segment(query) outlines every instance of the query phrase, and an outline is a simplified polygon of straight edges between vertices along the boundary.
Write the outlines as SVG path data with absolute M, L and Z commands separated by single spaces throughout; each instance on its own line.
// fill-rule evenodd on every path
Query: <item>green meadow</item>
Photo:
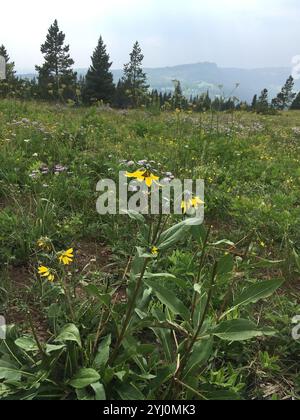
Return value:
M 6 320 L 6 339 L 0 341 L 0 399 L 134 400 L 277 399 L 300 399 L 299 353 L 299 322 L 295 317 L 300 314 L 300 111 L 290 111 L 268 116 L 239 111 L 201 113 L 141 110 L 121 111 L 103 107 L 82 108 L 12 100 L 0 100 L 0 313 Z M 195 226 L 187 215 L 149 216 L 132 213 L 124 215 L 99 215 L 96 210 L 98 180 L 108 178 L 118 181 L 119 171 L 134 172 L 144 168 L 161 179 L 170 176 L 180 179 L 205 179 L 205 218 L 203 226 Z

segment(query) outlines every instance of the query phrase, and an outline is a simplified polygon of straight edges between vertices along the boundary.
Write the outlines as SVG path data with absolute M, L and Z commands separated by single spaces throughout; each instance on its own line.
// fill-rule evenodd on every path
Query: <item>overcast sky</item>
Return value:
M 0 5 L 0 43 L 5 44 L 19 71 L 33 69 L 35 64 L 41 63 L 40 44 L 44 41 L 49 25 L 57 18 L 61 29 L 66 33 L 66 41 L 71 45 L 71 53 L 76 63 L 75 67 L 88 67 L 90 60 L 90 56 L 101 33 L 107 46 L 113 62 L 113 68 L 120 68 L 128 59 L 128 55 L 135 40 L 140 40 L 145 56 L 144 66 L 149 67 L 165 66 L 206 61 L 214 62 L 223 67 L 237 67 L 250 68 L 272 66 L 290 66 L 292 57 L 300 54 L 300 0 L 48 0 L 18 0 L 4 1 Z

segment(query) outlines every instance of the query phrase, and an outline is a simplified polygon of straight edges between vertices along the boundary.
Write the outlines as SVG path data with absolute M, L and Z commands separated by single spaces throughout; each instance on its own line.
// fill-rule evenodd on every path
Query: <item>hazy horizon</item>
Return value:
M 212 0 L 208 3 L 197 0 L 176 1 L 166 0 L 162 2 L 158 0 L 114 0 L 107 1 L 95 0 L 87 0 L 83 3 L 77 0 L 72 3 L 52 0 L 47 14 L 40 6 L 40 2 L 33 0 L 22 1 L 17 0 L 12 3 L 6 3 L 1 6 L 1 15 L 4 19 L 0 27 L 0 43 L 5 45 L 19 73 L 33 70 L 35 65 L 43 61 L 39 46 L 44 42 L 50 24 L 57 18 L 61 29 L 66 33 L 66 43 L 70 44 L 72 57 L 75 61 L 75 68 L 87 68 L 90 64 L 90 57 L 101 33 L 108 48 L 113 64 L 112 69 L 120 69 L 128 60 L 133 43 L 138 39 L 145 55 L 144 68 L 170 67 L 176 65 L 207 62 L 216 63 L 219 67 L 249 69 L 276 67 L 291 67 L 292 57 L 300 54 L 300 33 L 299 29 L 300 3 L 296 0 Z
M 153 70 L 161 68 L 171 68 L 183 66 L 191 66 L 201 64 L 210 64 L 217 65 L 218 68 L 223 69 L 230 69 L 247 70 L 251 71 L 252 70 L 257 70 L 280 69 L 286 69 L 291 68 L 292 71 L 292 65 L 282 66 L 274 66 L 246 68 L 245 67 L 223 66 L 218 65 L 218 63 L 211 62 L 205 61 L 197 61 L 199 62 L 182 63 L 178 63 L 173 65 L 157 66 L 158 67 L 150 66 L 144 66 L 144 70 L 150 69 L 148 70 Z M 37 73 L 34 68 L 29 68 L 17 69 L 17 74 L 28 74 Z M 77 70 L 86 70 L 90 67 L 90 63 L 84 67 L 77 67 L 75 62 L 74 69 Z M 123 70 L 123 66 L 116 68 L 112 65 L 112 71 L 119 71 Z

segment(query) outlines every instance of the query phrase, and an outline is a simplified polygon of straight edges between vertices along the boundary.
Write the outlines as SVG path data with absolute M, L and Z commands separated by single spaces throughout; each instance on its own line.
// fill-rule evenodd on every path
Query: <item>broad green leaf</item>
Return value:
M 202 225 L 194 226 L 192 226 L 191 231 L 194 238 L 199 244 L 201 244 L 205 241 L 207 234 L 207 232 L 203 224 Z
M 0 380 L 5 379 L 3 380 L 12 381 L 18 381 L 20 380 L 22 375 L 21 374 L 20 370 L 15 365 L 10 362 L 0 359 Z
M 184 222 L 186 225 L 191 227 L 192 228 L 196 226 L 199 226 L 203 224 L 203 222 L 201 218 L 195 217 L 190 217 L 186 219 L 185 218 Z
M 150 381 L 149 384 L 150 391 L 153 392 L 153 399 L 157 398 L 157 391 L 162 385 L 168 381 L 173 377 L 176 370 L 176 364 L 168 364 L 167 366 L 162 368 L 158 369 L 156 378 Z
M 94 361 L 94 365 L 98 371 L 99 370 L 102 369 L 107 364 L 109 357 L 110 348 L 111 342 L 111 335 L 109 335 L 103 339 L 100 344 Z
M 192 219 L 187 219 L 184 221 L 168 229 L 164 232 L 163 232 L 157 245 L 160 251 L 164 251 L 164 250 L 168 249 L 174 245 L 179 241 L 183 240 L 187 234 L 190 230 L 192 226 L 199 225 L 199 219 L 194 218 Z
M 111 301 L 112 298 L 110 294 L 104 294 L 99 290 L 97 286 L 91 284 L 87 286 L 84 289 L 89 295 L 96 298 L 107 307 L 110 305 Z
M 145 400 L 145 396 L 142 393 L 136 386 L 131 383 L 125 383 L 115 389 L 123 401 Z
M 143 215 L 142 214 L 137 212 L 133 210 L 124 210 L 123 209 L 122 214 L 127 214 L 130 218 L 131 219 L 143 224 L 145 223 L 145 219 Z
M 173 354 L 172 337 L 171 332 L 169 329 L 159 328 L 152 328 L 152 329 L 159 341 L 162 347 L 164 354 L 165 360 L 169 362 L 170 363 L 172 363 L 174 355 Z M 166 314 L 161 310 L 157 308 L 153 308 L 152 313 L 159 322 L 163 322 L 167 321 Z
M 208 361 L 212 354 L 213 346 L 213 338 L 208 338 L 210 339 L 200 341 L 195 343 L 193 347 L 192 353 L 189 360 L 187 365 L 184 371 L 184 377 L 189 377 L 190 375 L 194 375 L 201 367 L 202 365 Z
M 240 294 L 235 300 L 233 304 L 235 307 L 243 305 L 243 306 L 247 305 L 251 303 L 255 303 L 262 299 L 268 298 L 278 289 L 283 285 L 284 281 L 283 279 L 276 279 L 267 281 L 259 282 L 249 287 Z
M 82 345 L 79 331 L 77 327 L 73 324 L 66 324 L 62 329 L 57 337 L 54 341 L 57 342 L 69 342 L 67 341 L 76 342 L 80 348 Z
M 233 303 L 233 307 L 229 309 L 226 313 L 222 315 L 222 319 L 227 315 L 233 311 L 238 307 L 242 306 L 246 306 L 251 303 L 255 303 L 262 299 L 265 299 L 271 296 L 277 289 L 281 287 L 284 282 L 284 279 L 277 279 L 255 283 L 246 289 L 237 297 Z
M 227 254 L 222 257 L 218 263 L 218 269 L 217 271 L 219 275 L 221 275 L 229 273 L 233 271 L 234 266 L 234 262 L 233 257 L 229 254 Z
M 165 305 L 176 315 L 180 315 L 184 320 L 189 321 L 190 319 L 190 315 L 189 311 L 186 307 L 181 300 L 179 300 L 171 290 L 167 289 L 162 286 L 157 282 L 149 279 L 145 279 L 144 281 L 147 286 L 151 288 L 156 295 L 159 300 Z
M 260 259 L 260 261 L 256 263 L 249 263 L 249 267 L 254 268 L 266 268 L 273 267 L 277 265 L 281 264 L 285 261 L 283 260 L 272 260 Z
M 46 347 L 46 352 L 47 354 L 51 354 L 53 352 L 61 350 L 67 347 L 65 346 L 67 345 L 61 344 L 63 345 L 57 345 L 47 344 Z
M 91 386 L 95 393 L 95 400 L 98 401 L 105 401 L 106 399 L 106 395 L 104 387 L 101 383 L 98 382 L 96 383 L 91 384 Z
M 94 401 L 95 399 L 96 398 L 92 396 L 87 387 L 82 389 L 76 389 L 76 394 L 78 402 L 79 401 Z
M 70 381 L 69 383 L 73 388 L 78 389 L 82 389 L 99 381 L 100 380 L 100 376 L 94 369 L 85 368 L 81 369 L 80 369 Z
M 38 347 L 36 341 L 33 339 L 29 337 L 23 337 L 16 340 L 15 339 L 15 344 L 20 348 L 25 351 L 29 352 L 33 352 L 38 351 Z
M 131 275 L 132 275 L 134 279 L 136 275 L 140 273 L 141 273 L 142 270 L 145 262 L 144 258 L 140 258 L 137 254 L 132 261 L 131 270 Z
M 195 291 L 200 294 L 200 295 L 197 300 L 197 302 L 194 313 L 193 318 L 193 324 L 195 328 L 198 328 L 198 326 L 203 315 L 208 297 L 208 296 L 207 292 L 202 292 L 196 287 Z
M 233 319 L 235 320 L 225 321 L 221 323 L 211 331 L 213 335 L 225 341 L 243 341 L 251 339 L 257 337 L 267 335 L 274 335 L 275 331 L 269 328 L 261 328 L 257 326 L 251 321 L 243 319 Z

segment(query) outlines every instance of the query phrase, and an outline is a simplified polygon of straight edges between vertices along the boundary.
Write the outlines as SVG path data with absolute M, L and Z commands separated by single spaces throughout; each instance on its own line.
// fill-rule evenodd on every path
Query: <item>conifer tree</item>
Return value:
M 114 100 L 114 106 L 117 108 L 123 109 L 128 107 L 131 103 L 131 99 L 128 96 L 128 92 L 126 92 L 125 84 L 124 84 L 123 80 L 119 80 L 116 87 L 115 91 Z
M 300 91 L 295 98 L 290 108 L 292 110 L 300 110 Z
M 252 110 L 256 110 L 257 102 L 257 95 L 254 95 L 251 106 Z
M 281 91 L 277 96 L 277 97 L 272 100 L 272 107 L 278 110 L 284 110 L 288 108 L 291 104 L 295 98 L 296 94 L 296 93 L 293 92 L 294 84 L 294 80 L 292 76 L 290 76 L 287 80 Z
M 176 109 L 180 109 L 183 107 L 183 103 L 184 101 L 182 89 L 181 84 L 179 80 L 174 80 L 173 83 L 175 84 L 175 88 L 173 96 L 173 108 Z
M 49 28 L 45 43 L 41 47 L 41 51 L 44 56 L 45 61 L 42 66 L 36 66 L 36 70 L 38 71 L 38 81 L 41 97 L 45 99 L 74 99 L 76 87 L 76 74 L 72 69 L 74 62 L 69 53 L 70 46 L 65 44 L 65 35 L 59 28 L 57 20 L 55 20 L 53 24 Z
M 147 83 L 147 77 L 142 68 L 142 64 L 144 57 L 140 46 L 138 42 L 136 42 L 133 47 L 133 51 L 130 55 L 130 62 L 124 66 L 124 75 L 122 79 L 123 86 L 132 106 L 135 107 L 141 105 L 148 91 L 149 86 Z
M 268 90 L 266 89 L 264 89 L 261 93 L 256 105 L 256 109 L 258 113 L 264 113 L 268 111 L 269 107 L 268 94 Z
M 107 53 L 105 44 L 104 43 L 102 37 L 100 37 L 96 48 L 91 58 L 92 64 L 89 69 L 86 76 L 85 85 L 83 96 L 85 102 L 90 103 L 98 101 L 102 101 L 107 103 L 111 103 L 114 96 L 115 86 L 113 82 L 113 75 L 110 71 L 111 65 L 109 54 Z
M 6 49 L 4 45 L 2 44 L 0 47 L 0 55 L 4 57 L 7 64 L 9 62 L 10 58 Z

